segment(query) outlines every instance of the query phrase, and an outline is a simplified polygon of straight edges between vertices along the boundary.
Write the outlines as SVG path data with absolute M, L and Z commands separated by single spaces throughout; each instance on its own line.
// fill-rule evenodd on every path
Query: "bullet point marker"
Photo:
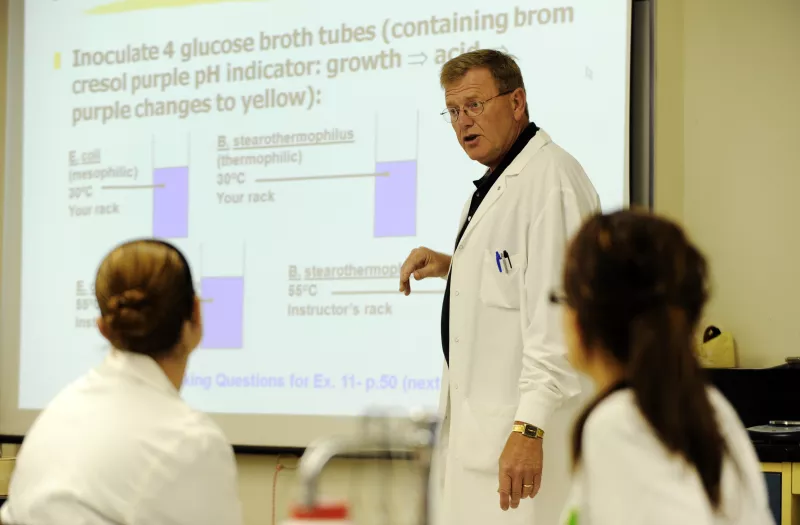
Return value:
M 54 69 L 58 70 L 59 69 L 61 68 L 61 54 L 57 52 L 54 55 Z

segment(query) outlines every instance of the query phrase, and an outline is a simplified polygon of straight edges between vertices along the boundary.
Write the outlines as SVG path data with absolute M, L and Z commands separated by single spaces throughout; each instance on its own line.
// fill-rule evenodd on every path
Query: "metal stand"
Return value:
M 298 465 L 299 480 L 301 485 L 301 504 L 308 508 L 314 508 L 317 503 L 319 477 L 327 464 L 337 456 L 381 453 L 385 454 L 410 453 L 421 469 L 422 499 L 419 506 L 420 510 L 419 525 L 429 525 L 433 523 L 432 508 L 429 499 L 431 487 L 431 472 L 439 420 L 427 414 L 420 413 L 410 416 L 407 426 L 390 437 L 386 436 L 376 438 L 368 434 L 355 437 L 332 437 L 319 440 L 307 448 Z M 379 416 L 369 416 L 367 421 L 376 420 Z

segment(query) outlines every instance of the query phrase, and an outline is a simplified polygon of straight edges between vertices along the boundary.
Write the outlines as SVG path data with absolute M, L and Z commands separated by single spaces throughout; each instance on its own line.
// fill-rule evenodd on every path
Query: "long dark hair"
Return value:
M 632 390 L 639 409 L 665 447 L 681 456 L 698 471 L 712 508 L 718 509 L 721 501 L 720 487 L 723 462 L 727 449 L 706 391 L 706 380 L 693 352 L 693 337 L 708 296 L 706 259 L 687 239 L 680 227 L 656 216 L 632 211 L 622 211 L 611 214 L 595 216 L 586 222 L 570 244 L 564 271 L 565 302 L 575 311 L 581 339 L 588 351 L 600 351 L 608 354 L 625 369 L 625 385 Z M 578 465 L 581 458 L 583 428 L 591 412 L 610 393 L 606 392 L 591 402 L 576 421 L 573 437 L 573 465 Z

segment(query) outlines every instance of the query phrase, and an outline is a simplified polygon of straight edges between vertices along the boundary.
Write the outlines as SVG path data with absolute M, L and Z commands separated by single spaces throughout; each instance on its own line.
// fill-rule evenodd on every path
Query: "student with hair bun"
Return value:
M 553 293 L 550 301 L 564 306 L 564 323 L 570 363 L 591 378 L 599 392 L 576 421 L 572 445 L 575 474 L 572 493 L 561 523 L 568 525 L 773 525 L 769 510 L 765 482 L 753 447 L 734 409 L 718 391 L 708 385 L 693 352 L 693 339 L 708 295 L 707 264 L 701 253 L 691 244 L 677 225 L 652 215 L 623 211 L 591 218 L 582 227 L 569 245 L 563 279 L 563 293 Z
M 190 408 L 179 395 L 189 356 L 202 340 L 201 312 L 189 265 L 178 249 L 162 241 L 142 240 L 122 244 L 105 257 L 97 273 L 95 289 L 101 315 L 97 323 L 100 332 L 114 347 L 103 363 L 63 390 L 42 412 L 23 441 L 10 486 L 9 499 L 0 512 L 2 524 L 156 525 L 237 525 L 242 523 L 235 461 L 232 449 L 220 429 L 209 417 Z

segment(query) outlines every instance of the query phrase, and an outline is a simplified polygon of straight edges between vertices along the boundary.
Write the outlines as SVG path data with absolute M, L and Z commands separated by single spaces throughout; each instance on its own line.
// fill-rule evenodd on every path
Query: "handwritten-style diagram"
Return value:
M 382 175 L 375 178 L 374 237 L 399 237 L 416 235 L 417 217 L 417 159 L 389 162 L 380 162 L 376 164 L 376 172 Z
M 199 247 L 199 260 L 195 261 L 196 269 L 199 274 L 199 294 L 201 298 L 204 324 L 203 338 L 200 347 L 204 349 L 244 349 L 245 314 L 245 265 L 246 251 L 243 244 L 241 253 L 230 253 L 225 266 L 227 270 L 226 275 L 214 276 L 205 274 L 204 251 L 213 251 L 213 244 L 204 244 Z
M 374 201 L 373 236 L 377 238 L 386 237 L 414 237 L 417 231 L 418 154 L 419 120 L 418 113 L 411 129 L 405 130 L 402 134 L 405 140 L 414 140 L 414 158 L 408 159 L 378 161 L 376 156 L 374 172 L 358 174 L 336 174 L 257 179 L 258 183 L 317 182 L 331 182 L 337 180 L 374 179 Z M 376 116 L 375 137 L 377 151 L 378 132 Z
M 190 154 L 191 140 L 188 134 L 170 137 L 169 143 L 165 145 L 154 134 L 149 143 L 149 149 L 146 153 L 150 159 L 150 170 L 141 170 L 152 174 L 152 183 L 104 183 L 98 188 L 87 186 L 85 180 L 78 178 L 79 187 L 89 196 L 97 194 L 95 190 L 100 189 L 99 198 L 121 191 L 146 191 L 152 193 L 152 227 L 149 233 L 154 237 L 168 239 L 184 239 L 189 236 L 190 186 Z M 102 158 L 102 148 L 96 148 L 98 159 Z M 133 172 L 138 173 L 137 168 Z
M 186 238 L 189 234 L 189 166 L 157 168 L 153 169 L 153 236 L 161 238 Z

